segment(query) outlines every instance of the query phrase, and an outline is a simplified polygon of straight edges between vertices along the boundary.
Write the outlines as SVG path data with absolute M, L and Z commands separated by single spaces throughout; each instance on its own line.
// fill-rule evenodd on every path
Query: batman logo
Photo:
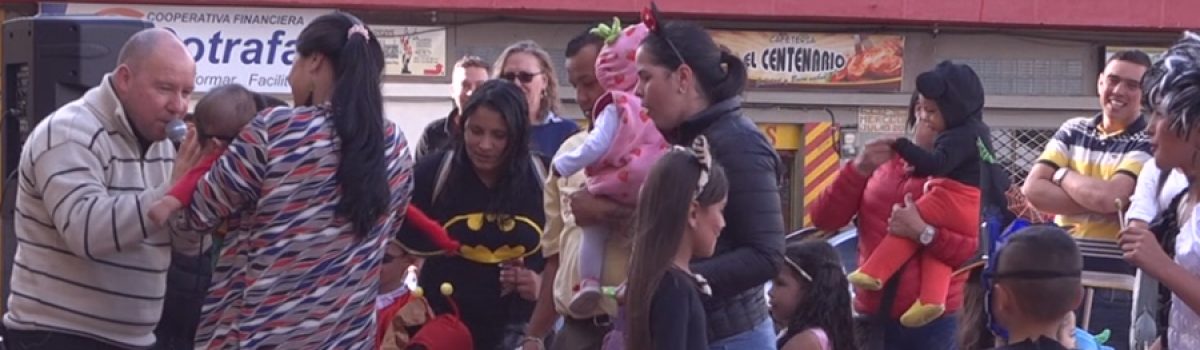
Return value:
M 443 225 L 449 235 L 461 243 L 459 255 L 468 260 L 486 264 L 494 264 L 530 256 L 540 250 L 540 240 L 543 233 L 541 226 L 530 218 L 518 215 L 488 214 L 477 212 L 450 217 Z M 427 256 L 443 254 L 435 248 L 419 249 L 423 244 L 406 244 L 405 248 L 414 254 Z M 411 234 L 408 238 L 414 238 Z

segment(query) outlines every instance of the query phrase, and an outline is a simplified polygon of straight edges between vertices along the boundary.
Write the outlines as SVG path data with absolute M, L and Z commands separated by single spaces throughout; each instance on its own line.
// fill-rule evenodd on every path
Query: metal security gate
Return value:
M 1032 222 L 1044 222 L 1049 220 L 1048 216 L 1038 211 L 1028 204 L 1027 200 L 1020 190 L 1026 178 L 1047 144 L 1056 131 L 1055 129 L 1035 128 L 996 128 L 991 131 L 996 160 L 1008 173 L 1012 185 L 1007 193 L 1010 208 L 1015 214 Z

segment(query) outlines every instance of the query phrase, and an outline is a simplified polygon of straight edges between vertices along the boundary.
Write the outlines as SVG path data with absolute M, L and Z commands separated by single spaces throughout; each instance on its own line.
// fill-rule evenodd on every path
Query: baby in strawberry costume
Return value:
M 641 24 L 622 29 L 618 19 L 612 26 L 602 25 L 591 32 L 606 39 L 596 63 L 596 77 L 607 92 L 593 106 L 594 125 L 582 146 L 570 152 L 561 154 L 553 159 L 553 168 L 558 174 L 569 175 L 585 169 L 588 177 L 587 188 L 591 194 L 607 197 L 620 203 L 634 205 L 638 198 L 638 193 L 651 167 L 668 150 L 668 144 L 641 106 L 641 100 L 633 92 L 638 82 L 635 58 L 637 48 L 649 33 L 648 27 Z M 584 238 L 582 242 L 579 266 L 582 282 L 569 307 L 573 312 L 584 313 L 593 309 L 602 297 L 601 287 L 599 282 L 602 271 L 604 251 L 610 228 L 601 226 L 582 227 Z

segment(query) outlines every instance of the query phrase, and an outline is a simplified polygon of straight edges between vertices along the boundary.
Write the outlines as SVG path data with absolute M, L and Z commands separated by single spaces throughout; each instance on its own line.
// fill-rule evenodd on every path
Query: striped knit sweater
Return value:
M 175 157 L 175 150 L 168 141 L 155 142 L 143 155 L 137 138 L 111 85 L 108 76 L 101 85 L 88 91 L 83 98 L 62 107 L 38 124 L 23 147 L 19 167 L 20 178 L 15 223 L 18 246 L 11 278 L 12 292 L 3 324 L 11 329 L 52 331 L 79 335 L 129 348 L 146 348 L 156 343 L 153 332 L 161 313 L 172 241 L 169 232 L 150 223 L 146 216 L 151 203 L 165 193 Z
M 171 221 L 182 235 L 174 237 L 178 241 L 198 236 L 189 232 L 207 232 L 224 222 L 229 225 L 214 272 L 196 338 L 195 349 L 374 349 L 376 329 L 375 300 L 378 293 L 379 272 L 387 239 L 400 228 L 412 191 L 412 161 L 404 135 L 392 122 L 383 121 L 384 163 L 390 200 L 376 226 L 358 229 L 336 212 L 342 197 L 339 183 L 356 178 L 341 179 L 336 175 L 343 151 L 328 106 L 316 107 L 278 108 L 262 113 L 245 128 L 197 185 L 190 205 Z

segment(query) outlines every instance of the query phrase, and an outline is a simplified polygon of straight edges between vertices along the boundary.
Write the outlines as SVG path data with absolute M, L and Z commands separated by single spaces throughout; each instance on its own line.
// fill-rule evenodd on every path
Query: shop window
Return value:
M 990 95 L 1041 96 L 1085 96 L 1084 62 L 1077 59 L 1014 59 L 992 58 L 952 58 L 957 62 L 969 65 L 976 71 L 982 81 L 985 91 Z

